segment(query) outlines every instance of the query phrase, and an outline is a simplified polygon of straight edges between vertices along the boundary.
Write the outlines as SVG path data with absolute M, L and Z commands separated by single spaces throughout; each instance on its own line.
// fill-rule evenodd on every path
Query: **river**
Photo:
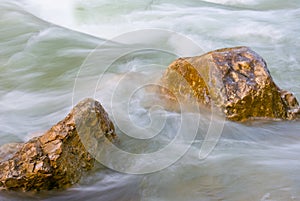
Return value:
M 42 0 L 0 0 L 0 145 L 10 142 L 22 142 L 45 131 L 62 119 L 78 101 L 86 97 L 93 97 L 100 101 L 109 114 L 116 127 L 121 143 L 120 147 L 126 154 L 109 161 L 115 155 L 106 155 L 92 172 L 87 173 L 79 183 L 64 191 L 35 192 L 0 192 L 0 201 L 35 200 L 54 201 L 58 200 L 87 201 L 212 201 L 216 200 L 237 201 L 275 201 L 300 200 L 300 130 L 299 121 L 260 121 L 241 124 L 232 122 L 200 112 L 200 116 L 193 113 L 181 113 L 166 111 L 158 102 L 156 95 L 145 87 L 155 84 L 169 64 L 178 57 L 199 55 L 218 48 L 237 46 L 249 46 L 265 59 L 274 81 L 282 88 L 293 92 L 300 100 L 300 0 L 211 0 L 207 1 L 193 0 L 180 1 L 176 0 L 126 0 L 122 1 L 108 0 L 68 0 L 58 1 Z M 203 157 L 198 157 L 203 145 L 203 141 L 209 134 L 218 136 L 217 145 Z M 159 155 L 152 155 L 158 150 L 162 150 Z M 140 156 L 135 160 L 131 160 L 133 155 Z

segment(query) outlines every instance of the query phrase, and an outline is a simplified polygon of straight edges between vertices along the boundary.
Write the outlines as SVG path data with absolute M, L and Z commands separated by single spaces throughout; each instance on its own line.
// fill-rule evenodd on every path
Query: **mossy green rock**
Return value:
M 208 107 L 215 106 L 229 119 L 235 121 L 245 121 L 251 119 L 263 118 L 278 119 L 295 119 L 299 114 L 299 105 L 294 95 L 290 92 L 282 90 L 275 84 L 271 76 L 264 59 L 248 47 L 235 47 L 216 50 L 200 56 L 180 58 L 171 63 L 161 80 L 161 84 L 165 87 L 160 88 L 160 93 L 166 97 L 170 105 L 174 105 L 174 102 L 179 101 L 184 104 L 189 103 L 203 105 Z
M 77 122 L 84 121 L 84 127 L 80 127 L 80 132 L 84 132 L 84 135 L 88 137 L 90 135 L 94 141 L 99 147 L 112 145 L 109 141 L 113 141 L 116 137 L 114 127 L 107 114 L 99 102 L 92 99 L 85 99 L 75 106 L 65 119 L 56 124 L 42 136 L 34 138 L 20 146 L 20 149 L 9 159 L 0 162 L 0 188 L 8 190 L 39 190 L 62 189 L 70 186 L 79 181 L 83 173 L 93 167 L 94 163 L 94 159 L 82 142 L 82 135 L 79 135 Z

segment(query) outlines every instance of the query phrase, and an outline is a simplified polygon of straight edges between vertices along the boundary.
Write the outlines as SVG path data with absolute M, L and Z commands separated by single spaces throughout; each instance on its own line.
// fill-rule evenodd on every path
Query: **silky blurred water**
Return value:
M 133 86 L 142 85 L 145 81 L 158 79 L 171 61 L 177 58 L 179 52 L 181 56 L 192 56 L 219 48 L 244 45 L 250 47 L 264 58 L 275 81 L 281 88 L 291 91 L 300 99 L 300 0 L 212 0 L 208 1 L 190 0 L 183 1 L 159 0 L 130 1 L 98 0 L 70 0 L 58 1 L 42 0 L 0 0 L 0 144 L 25 141 L 37 133 L 42 133 L 63 118 L 76 103 L 85 97 L 94 97 L 98 99 L 112 118 L 116 115 L 123 122 L 117 130 L 121 140 L 123 149 L 135 153 L 147 153 L 160 149 L 171 141 L 175 136 L 182 118 L 181 114 L 166 111 L 161 108 L 152 109 L 152 117 L 149 112 L 155 97 L 151 92 L 137 91 L 132 95 L 130 90 Z M 0 192 L 0 201 L 21 200 L 112 200 L 174 201 L 215 200 L 239 201 L 244 200 L 275 201 L 300 200 L 300 130 L 299 121 L 269 121 L 240 124 L 226 121 L 220 139 L 214 151 L 204 160 L 199 160 L 199 151 L 207 132 L 211 116 L 203 114 L 200 118 L 199 129 L 194 142 L 186 154 L 172 165 L 165 169 L 154 173 L 138 175 L 120 173 L 98 164 L 94 170 L 86 174 L 79 184 L 65 191 L 56 191 L 33 193 Z M 159 128 L 161 120 L 165 127 L 159 135 L 152 139 L 133 139 L 126 127 L 128 119 L 139 128 L 145 127 L 158 118 L 162 118 L 153 126 Z M 167 48 L 169 52 L 153 49 L 148 49 L 122 54 L 128 50 L 132 50 L 132 44 L 125 44 L 121 34 L 128 36 L 125 41 L 144 40 L 155 47 Z M 178 146 L 166 154 L 165 158 L 172 158 L 186 143 L 183 136 Z M 186 37 L 186 41 L 171 37 L 163 30 Z M 188 39 L 197 45 L 198 49 L 190 50 L 190 46 L 185 46 Z M 143 165 L 160 165 L 160 161 L 150 161 L 144 160 Z M 95 59 L 91 55 L 97 46 L 100 52 Z M 121 167 L 129 161 L 125 158 L 116 163 Z M 145 132 L 140 135 L 146 138 L 151 134 Z M 125 96 L 131 96 L 130 102 L 126 101 Z M 121 87 L 120 93 L 111 93 L 118 91 L 116 87 Z M 139 30 L 149 30 L 145 32 L 133 32 Z M 140 134 L 132 131 L 135 137 Z M 123 101 L 128 107 L 123 108 Z M 184 133 L 189 134 L 188 127 Z M 112 106 L 111 95 L 114 101 Z

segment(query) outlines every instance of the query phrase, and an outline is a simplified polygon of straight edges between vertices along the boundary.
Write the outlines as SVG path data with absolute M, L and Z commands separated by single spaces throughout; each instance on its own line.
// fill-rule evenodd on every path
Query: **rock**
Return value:
M 93 139 L 93 143 L 99 147 L 112 145 L 109 141 L 114 141 L 116 138 L 114 127 L 107 114 L 100 104 L 100 103 L 92 99 L 85 99 L 72 109 L 65 119 L 56 124 L 48 131 L 40 137 L 36 137 L 25 143 L 21 147 L 10 159 L 0 162 L 0 188 L 10 190 L 41 190 L 60 189 L 65 188 L 79 181 L 83 173 L 93 167 L 94 163 L 94 159 L 82 143 L 83 137 L 89 139 L 89 135 Z M 80 126 L 80 135 L 78 130 Z
M 235 121 L 245 121 L 251 119 L 263 118 L 280 119 L 295 119 L 299 114 L 299 105 L 294 95 L 290 92 L 282 90 L 275 84 L 271 76 L 264 59 L 248 47 L 235 47 L 216 50 L 200 56 L 180 58 L 171 63 L 161 80 L 162 87 L 160 88 L 160 92 L 167 100 L 169 105 L 175 105 L 176 100 L 183 103 L 198 104 L 209 108 L 213 106 L 220 109 L 228 119 Z M 190 101 L 192 96 L 194 101 Z

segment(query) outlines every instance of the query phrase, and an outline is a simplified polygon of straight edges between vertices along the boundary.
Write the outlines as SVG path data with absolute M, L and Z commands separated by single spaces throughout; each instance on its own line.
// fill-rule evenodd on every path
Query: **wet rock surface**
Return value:
M 94 163 L 94 159 L 82 143 L 83 137 L 89 138 L 91 136 L 93 140 L 93 144 L 98 147 L 111 145 L 110 141 L 114 141 L 116 138 L 114 127 L 107 114 L 99 102 L 92 99 L 85 99 L 75 106 L 65 119 L 56 124 L 48 131 L 40 137 L 36 137 L 25 143 L 17 146 L 11 146 L 19 149 L 11 158 L 0 162 L 0 188 L 10 190 L 39 190 L 62 189 L 67 187 L 79 181 L 83 173 L 93 167 Z M 78 122 L 85 122 L 80 126 L 80 135 L 78 134 Z
M 262 57 L 248 47 L 235 47 L 216 50 L 200 56 L 180 58 L 171 63 L 162 78 L 161 83 L 164 87 L 160 88 L 160 92 L 169 103 L 169 105 L 174 105 L 176 101 L 183 103 L 197 104 L 208 107 L 215 106 L 229 119 L 235 121 L 245 121 L 251 119 L 267 118 L 268 119 L 296 119 L 299 115 L 299 105 L 294 95 L 290 92 L 280 89 L 274 82 L 267 67 L 266 63 Z
M 22 147 L 23 143 L 7 143 L 9 144 L 5 144 L 1 146 L 0 147 L 0 162 L 6 160 L 10 158 Z

